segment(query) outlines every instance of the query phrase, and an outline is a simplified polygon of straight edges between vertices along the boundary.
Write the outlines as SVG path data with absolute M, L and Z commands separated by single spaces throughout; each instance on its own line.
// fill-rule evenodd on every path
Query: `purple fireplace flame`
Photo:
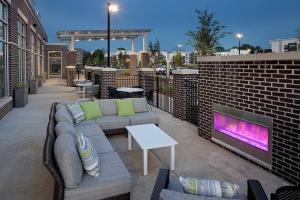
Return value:
M 227 135 L 244 142 L 265 151 L 268 151 L 268 137 L 269 129 L 263 126 L 252 123 L 251 122 L 236 118 L 217 112 L 214 112 L 214 129 L 219 132 Z

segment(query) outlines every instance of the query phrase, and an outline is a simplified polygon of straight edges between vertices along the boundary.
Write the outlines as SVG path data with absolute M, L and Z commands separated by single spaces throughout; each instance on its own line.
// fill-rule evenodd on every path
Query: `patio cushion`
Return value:
M 134 116 L 135 114 L 133 100 L 131 99 L 123 99 L 121 100 L 116 100 L 117 107 L 118 111 L 118 116 Z
M 93 143 L 94 147 L 98 154 L 102 153 L 113 152 L 114 150 L 110 143 L 104 134 L 102 135 L 101 133 L 101 135 L 89 137 L 90 141 Z
M 117 108 L 116 103 L 114 99 L 101 99 L 100 101 L 99 99 L 100 108 L 101 110 L 103 115 L 106 116 L 117 115 Z
M 239 187 L 238 185 L 223 181 L 216 180 L 200 179 L 193 178 L 189 177 L 180 177 L 179 179 L 183 186 L 185 192 L 192 194 L 199 195 L 199 196 L 218 197 L 231 198 L 235 196 Z
M 78 137 L 78 142 L 77 147 L 79 154 L 81 158 L 82 163 L 85 170 L 89 175 L 95 177 L 99 176 L 100 173 L 99 168 L 99 158 L 97 153 L 92 142 L 86 137 L 85 137 L 81 134 L 79 134 Z
M 192 194 L 188 194 L 175 191 L 165 189 L 161 191 L 160 196 L 160 200 L 194 200 L 238 200 L 236 199 L 219 198 L 217 197 L 209 197 L 197 196 Z
M 125 128 L 125 127 L 130 125 L 129 118 L 125 117 L 120 117 L 116 115 L 112 115 L 114 116 L 103 116 L 102 118 L 95 120 L 100 127 L 104 130 L 118 129 Z
M 134 109 L 136 113 L 147 112 L 149 111 L 149 106 L 147 101 L 146 98 L 134 98 L 132 99 L 134 104 Z
M 66 200 L 96 200 L 111 197 L 130 192 L 131 188 L 131 177 L 127 169 L 121 160 L 116 152 L 112 152 L 106 153 L 99 154 L 100 164 L 101 162 L 100 169 L 100 175 L 96 178 L 84 174 L 81 184 L 77 188 L 73 189 L 65 189 L 64 198 Z
M 74 124 L 75 131 L 76 130 L 78 133 L 82 133 L 85 137 L 90 137 L 94 136 L 103 135 L 104 137 L 104 133 L 103 131 L 95 121 L 96 120 L 86 120 L 88 121 L 84 121 L 79 124 Z
M 64 181 L 65 186 L 68 188 L 76 188 L 81 182 L 83 174 L 83 169 L 80 157 L 79 156 L 76 146 L 76 142 L 74 138 L 69 134 L 62 134 L 57 137 L 57 138 L 54 145 L 54 153 L 55 159 L 58 165 L 59 169 Z
M 67 105 L 67 107 L 71 113 L 75 124 L 80 123 L 80 122 L 85 120 L 85 114 L 80 105 L 78 104 L 80 103 L 75 103 Z
M 56 105 L 56 111 L 60 110 L 61 109 L 66 109 L 67 111 L 67 107 L 63 104 L 59 103 Z
M 76 138 L 77 140 L 77 132 L 72 124 L 62 121 L 63 122 L 58 122 L 55 127 L 55 132 L 56 136 L 58 136 L 62 134 L 69 134 L 73 136 L 75 140 Z
M 129 118 L 130 120 L 130 124 L 133 125 L 151 124 L 156 124 L 158 125 L 160 120 L 158 116 L 152 112 L 147 112 L 143 113 L 138 113 L 134 116 L 130 116 Z
M 73 124 L 73 119 L 71 115 L 68 111 L 68 110 L 61 109 L 59 110 L 55 113 L 55 118 L 56 122 L 66 122 L 72 124 Z
M 102 115 L 98 101 L 84 101 L 86 102 L 81 102 L 80 105 L 83 110 L 85 114 L 85 119 L 87 120 L 91 120 L 96 119 L 101 117 Z

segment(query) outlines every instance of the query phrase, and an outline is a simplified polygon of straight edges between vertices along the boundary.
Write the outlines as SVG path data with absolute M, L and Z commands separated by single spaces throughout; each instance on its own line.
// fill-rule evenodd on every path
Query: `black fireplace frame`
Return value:
M 268 169 L 271 169 L 272 163 L 272 152 L 273 130 L 273 119 L 265 116 L 233 108 L 218 104 L 213 104 L 212 115 L 212 141 L 217 143 L 242 156 Z M 258 125 L 266 127 L 269 131 L 268 138 L 268 151 L 265 151 L 232 137 L 218 131 L 214 129 L 214 113 L 216 112 L 235 118 L 247 121 L 252 123 Z

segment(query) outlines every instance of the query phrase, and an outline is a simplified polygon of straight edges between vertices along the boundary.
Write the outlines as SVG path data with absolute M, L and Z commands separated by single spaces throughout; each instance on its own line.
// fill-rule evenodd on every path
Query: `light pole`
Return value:
M 239 51 L 239 55 L 241 55 L 241 39 L 243 38 L 243 34 L 241 33 L 237 33 L 236 36 L 239 42 L 239 49 L 238 47 Z
M 118 6 L 113 4 L 108 3 L 107 6 L 107 15 L 108 13 L 107 18 L 107 66 L 110 67 L 110 12 L 117 12 L 118 10 Z

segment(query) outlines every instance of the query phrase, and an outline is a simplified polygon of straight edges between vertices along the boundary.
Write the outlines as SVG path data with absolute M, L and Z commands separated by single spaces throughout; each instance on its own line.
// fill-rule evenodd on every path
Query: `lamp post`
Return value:
M 107 66 L 110 67 L 110 13 L 113 12 L 117 12 L 118 10 L 118 6 L 113 4 L 108 3 L 107 6 L 107 15 L 108 13 L 107 18 Z
M 241 55 L 241 39 L 243 38 L 243 34 L 241 33 L 237 33 L 236 36 L 239 42 L 239 55 Z

